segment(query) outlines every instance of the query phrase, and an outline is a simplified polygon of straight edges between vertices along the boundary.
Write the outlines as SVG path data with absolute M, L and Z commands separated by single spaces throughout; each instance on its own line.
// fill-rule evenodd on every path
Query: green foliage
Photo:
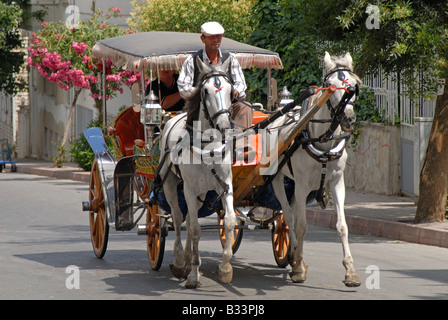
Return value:
M 29 4 L 30 0 L 0 0 L 0 62 L 0 91 L 3 90 L 10 95 L 14 95 L 19 92 L 25 90 L 27 86 L 27 80 L 17 77 L 24 62 L 24 53 L 18 50 L 23 46 L 20 36 L 19 28 L 23 26 L 24 22 L 28 21 L 33 17 L 41 22 L 46 13 L 45 9 L 36 10 L 32 12 Z
M 279 92 L 285 84 L 294 96 L 298 94 L 309 86 L 319 84 L 321 77 L 321 69 L 319 66 L 319 52 L 316 44 L 315 37 L 297 33 L 295 26 L 304 15 L 292 8 L 287 6 L 287 1 L 260 0 L 252 9 L 252 24 L 256 27 L 249 39 L 249 43 L 256 46 L 278 52 L 282 60 L 284 68 L 283 70 L 272 70 L 272 77 L 277 80 Z M 254 70 L 245 73 L 250 100 L 266 103 L 267 88 L 266 79 L 266 71 L 262 70 Z
M 359 72 L 371 71 L 381 65 L 384 71 L 389 73 L 396 72 L 403 72 L 402 79 L 411 89 L 414 94 L 423 95 L 435 91 L 438 78 L 448 78 L 448 28 L 448 6 L 446 0 L 426 1 L 420 0 L 411 2 L 403 0 L 395 1 L 380 0 L 375 2 L 379 10 L 379 29 L 368 29 L 365 23 L 368 16 L 365 11 L 369 1 L 349 1 L 350 5 L 341 10 L 336 10 L 340 24 L 337 30 L 344 31 L 342 41 L 358 49 L 355 58 L 358 62 Z M 416 70 L 424 70 L 427 75 L 423 82 L 417 84 L 413 77 Z
M 19 26 L 22 20 L 22 11 L 17 5 L 7 5 L 3 3 L 0 3 L 0 74 L 0 91 L 4 90 L 7 94 L 12 95 L 24 89 L 26 85 L 26 81 L 15 76 L 20 72 L 21 65 L 24 63 L 24 53 L 17 51 L 23 46 L 20 39 Z
M 357 124 L 361 121 L 374 122 L 383 123 L 387 123 L 387 119 L 377 110 L 375 98 L 373 90 L 366 88 L 362 88 L 359 95 L 357 97 L 355 108 L 357 119 Z
M 204 22 L 211 21 L 216 21 L 220 23 L 226 31 L 225 36 L 238 41 L 244 41 L 248 37 L 252 30 L 250 19 L 249 11 L 256 0 L 152 0 L 131 1 L 131 3 L 134 8 L 127 23 L 139 31 L 170 31 L 200 33 L 200 27 Z
M 51 142 L 56 145 L 57 152 L 57 156 L 52 156 L 50 157 L 53 162 L 55 167 L 59 168 L 63 167 L 63 164 L 68 157 L 69 157 L 67 154 L 67 148 L 64 146 L 55 142 Z
M 391 123 L 387 118 L 383 109 L 383 113 L 376 108 L 376 101 L 374 93 L 372 89 L 366 88 L 361 88 L 359 95 L 357 97 L 355 107 L 356 118 L 356 122 L 352 133 L 352 137 L 351 141 L 354 148 L 356 147 L 356 142 L 358 141 L 360 132 L 359 131 L 359 125 L 361 121 L 364 121 L 374 123 L 379 123 L 389 125 L 399 125 L 399 119 L 396 119 L 394 123 Z
M 78 164 L 78 166 L 86 171 L 90 171 L 92 167 L 95 156 L 88 142 L 83 133 L 79 137 L 70 144 L 70 152 L 73 158 L 73 161 Z M 88 128 L 95 127 L 103 128 L 102 119 L 98 118 L 93 120 L 89 123 Z M 109 136 L 105 136 L 105 140 L 107 145 L 110 150 L 113 150 L 112 142 Z
M 39 21 L 43 21 L 45 16 L 47 13 L 46 9 L 48 8 L 45 5 L 33 4 L 33 9 L 31 6 L 30 0 L 1 0 L 0 2 L 9 5 L 15 5 L 19 6 L 22 10 L 22 16 L 21 27 L 26 29 L 31 26 L 31 21 L 33 18 Z M 38 6 L 40 6 L 44 9 L 38 9 Z

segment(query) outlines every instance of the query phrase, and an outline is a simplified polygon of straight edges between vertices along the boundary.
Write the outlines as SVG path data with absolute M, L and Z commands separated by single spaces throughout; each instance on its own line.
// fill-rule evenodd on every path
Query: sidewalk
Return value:
M 442 222 L 414 224 L 413 221 L 416 210 L 416 205 L 412 199 L 408 197 L 394 196 L 388 196 L 361 192 L 354 190 L 346 190 L 346 196 L 345 209 L 346 219 L 349 230 L 349 234 L 359 234 L 377 236 L 399 241 L 403 241 L 428 245 L 438 246 L 448 248 L 448 221 Z M 330 205 L 324 210 L 317 205 L 307 208 L 307 219 L 309 223 L 316 225 L 328 227 L 335 229 L 337 217 L 334 206 Z
M 396 240 L 448 248 L 448 222 L 414 224 L 413 220 L 416 210 L 416 206 L 412 198 L 397 196 L 388 196 L 361 192 L 354 190 L 346 190 L 345 212 L 350 234 L 359 234 L 376 236 Z M 62 179 L 81 181 L 88 183 L 90 179 L 90 172 L 85 172 L 72 163 L 67 163 L 61 168 L 53 168 L 51 162 L 26 159 L 19 159 L 17 163 L 17 172 L 22 173 L 40 175 Z M 335 229 L 337 217 L 333 206 L 329 205 L 324 211 L 317 205 L 310 205 L 307 209 L 307 221 L 311 224 Z M 10 168 L 8 164 L 2 174 L 10 174 Z
M 64 163 L 63 168 L 55 168 L 53 163 L 50 161 L 41 160 L 25 159 L 18 159 L 17 164 L 17 172 L 21 173 L 38 175 L 56 178 L 59 179 L 66 179 L 78 181 L 89 182 L 90 180 L 90 172 L 87 172 L 80 168 L 74 163 Z M 10 172 L 10 166 L 6 164 L 6 170 L 3 172 Z

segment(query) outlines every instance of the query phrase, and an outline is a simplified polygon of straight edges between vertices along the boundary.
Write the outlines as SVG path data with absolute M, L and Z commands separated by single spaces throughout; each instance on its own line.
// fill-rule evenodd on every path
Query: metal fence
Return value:
M 376 101 L 376 106 L 380 112 L 384 113 L 387 120 L 394 123 L 397 118 L 402 125 L 413 126 L 415 117 L 426 117 L 433 118 L 436 100 L 436 94 L 432 100 L 428 100 L 421 96 L 416 97 L 411 99 L 407 93 L 408 89 L 397 74 L 386 74 L 381 68 L 374 74 L 368 74 L 363 77 L 363 86 L 372 89 L 375 95 Z M 415 80 L 417 85 L 421 82 L 424 76 L 423 72 L 415 72 Z

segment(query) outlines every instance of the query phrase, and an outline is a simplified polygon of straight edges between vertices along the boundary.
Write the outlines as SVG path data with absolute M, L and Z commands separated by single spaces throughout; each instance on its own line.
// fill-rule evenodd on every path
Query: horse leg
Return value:
M 351 253 L 348 240 L 348 228 L 346 223 L 344 210 L 345 194 L 345 185 L 343 175 L 341 175 L 339 179 L 334 183 L 330 184 L 335 204 L 337 215 L 337 221 L 336 228 L 342 242 L 343 252 L 343 264 L 346 270 L 345 278 L 344 283 L 347 287 L 357 287 L 361 284 L 357 273 L 354 267 L 353 259 Z
M 163 188 L 165 196 L 169 205 L 171 209 L 171 215 L 173 219 L 174 226 L 175 232 L 175 238 L 173 252 L 174 250 L 174 261 L 170 268 L 173 275 L 178 278 L 186 278 L 186 266 L 184 258 L 184 252 L 181 239 L 181 227 L 183 216 L 178 204 L 177 187 L 178 183 L 178 179 L 173 174 L 169 173 L 167 177 Z
M 200 285 L 200 274 L 199 269 L 201 264 L 201 260 L 199 254 L 199 250 L 198 246 L 201 233 L 201 229 L 198 220 L 198 211 L 200 207 L 197 200 L 195 195 L 191 194 L 187 195 L 186 189 L 184 191 L 187 202 L 188 209 L 187 222 L 187 239 L 186 244 L 185 259 L 187 262 L 187 272 L 191 267 L 191 271 L 189 272 L 185 286 L 188 288 L 198 288 Z M 202 195 L 203 197 L 206 195 Z
M 295 232 L 295 227 L 293 211 L 288 201 L 285 190 L 284 183 L 284 177 L 282 174 L 278 174 L 276 178 L 272 182 L 272 186 L 277 199 L 280 202 L 284 219 L 289 229 L 289 236 L 291 251 L 290 249 L 290 254 L 294 262 L 294 255 L 298 244 Z
M 232 242 L 236 220 L 236 216 L 233 205 L 233 197 L 231 193 L 225 195 L 222 200 L 225 213 L 224 219 L 225 235 L 226 240 L 225 245 L 223 249 L 223 262 L 219 265 L 218 274 L 218 280 L 222 283 L 226 284 L 230 283 L 233 277 L 233 269 L 230 261 L 233 255 L 232 246 Z
M 301 186 L 296 183 L 295 188 L 295 202 L 293 207 L 295 236 L 297 241 L 297 243 L 294 254 L 294 265 L 292 266 L 292 270 L 289 275 L 291 279 L 294 283 L 302 283 L 306 280 L 306 276 L 308 267 L 305 263 L 303 256 L 304 257 L 303 247 L 304 239 L 307 230 L 306 211 L 305 205 L 306 203 L 306 194 L 305 190 Z

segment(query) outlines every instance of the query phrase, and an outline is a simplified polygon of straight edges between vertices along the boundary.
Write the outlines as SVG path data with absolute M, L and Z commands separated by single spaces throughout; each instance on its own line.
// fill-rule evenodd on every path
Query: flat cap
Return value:
M 218 22 L 205 22 L 201 27 L 201 33 L 206 36 L 210 36 L 215 35 L 224 34 L 225 30 L 224 29 Z

